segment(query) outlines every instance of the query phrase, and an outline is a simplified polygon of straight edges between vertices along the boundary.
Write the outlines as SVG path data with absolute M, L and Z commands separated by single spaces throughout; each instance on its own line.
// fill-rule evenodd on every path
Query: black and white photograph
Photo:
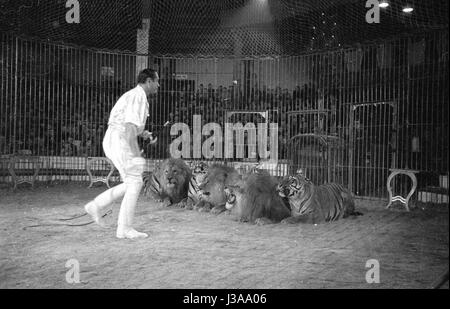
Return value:
M 274 290 L 391 289 L 449 289 L 449 0 L 0 0 L 0 289 L 127 289 L 172 290 L 175 295 L 164 300 L 178 307 L 188 304 L 222 307 L 275 304 Z

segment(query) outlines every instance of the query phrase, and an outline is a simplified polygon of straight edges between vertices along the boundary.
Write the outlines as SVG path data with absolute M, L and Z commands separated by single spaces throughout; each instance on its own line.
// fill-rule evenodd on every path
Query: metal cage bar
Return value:
M 161 88 L 157 97 L 149 98 L 150 106 L 149 129 L 159 136 L 159 144 L 151 146 L 140 140 L 145 156 L 153 161 L 169 157 L 168 147 L 174 138 L 165 123 L 185 122 L 192 128 L 193 115 L 201 115 L 203 124 L 214 121 L 224 126 L 226 112 L 234 110 L 253 111 L 278 111 L 270 119 L 279 123 L 279 165 L 290 166 L 282 169 L 294 173 L 301 168 L 315 183 L 338 182 L 350 188 L 356 195 L 375 198 L 387 197 L 386 180 L 392 168 L 418 170 L 419 187 L 437 187 L 441 177 L 448 176 L 448 65 L 448 30 L 399 38 L 350 48 L 292 56 L 252 58 L 232 57 L 148 57 L 149 66 L 157 67 L 161 80 Z M 85 169 L 87 157 L 103 157 L 101 141 L 107 125 L 109 111 L 120 95 L 135 86 L 137 55 L 80 48 L 16 37 L 2 33 L 0 49 L 0 149 L 2 158 L 11 155 L 29 155 L 42 158 L 41 180 L 87 180 Z M 409 182 L 400 178 L 394 182 L 394 189 L 405 192 L 409 189 Z M 259 122 L 258 118 L 245 113 L 234 121 Z M 10 179 L 2 164 L 1 180 Z M 273 172 L 281 168 L 272 166 Z M 209 136 L 202 136 L 203 143 Z M 223 160 L 215 157 L 210 160 Z

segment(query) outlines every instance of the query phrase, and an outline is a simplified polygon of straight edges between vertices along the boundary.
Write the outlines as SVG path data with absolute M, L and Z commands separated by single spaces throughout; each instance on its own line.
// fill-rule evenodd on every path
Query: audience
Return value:
M 141 141 L 141 145 L 148 157 L 163 158 L 168 156 L 168 146 L 172 140 L 170 133 L 170 126 L 162 126 L 168 121 L 172 123 L 183 122 L 191 126 L 194 114 L 201 115 L 203 124 L 215 122 L 223 125 L 223 121 L 249 123 L 265 122 L 258 114 L 237 114 L 231 119 L 226 119 L 225 111 L 269 111 L 270 117 L 269 122 L 279 122 L 279 158 L 286 158 L 287 152 L 288 132 L 290 136 L 302 133 L 335 134 L 338 123 L 336 100 L 332 95 L 320 96 L 318 91 L 311 85 L 298 86 L 291 92 L 286 88 L 277 87 L 271 88 L 264 85 L 260 88 L 243 89 L 238 85 L 233 83 L 227 86 L 220 85 L 216 88 L 209 82 L 206 87 L 201 83 L 196 90 L 192 85 L 180 86 L 178 91 L 161 88 L 157 97 L 149 98 L 150 106 L 149 129 L 155 131 L 160 143 L 150 146 Z M 115 89 L 114 94 L 110 94 L 108 89 L 81 90 L 80 95 L 67 99 L 70 103 L 53 111 L 36 111 L 39 115 L 31 133 L 27 138 L 18 137 L 17 149 L 30 149 L 34 155 L 84 156 L 103 156 L 101 142 L 107 126 L 109 109 L 119 97 L 122 89 Z M 290 120 L 291 127 L 287 128 L 289 111 L 331 109 L 325 121 L 317 114 L 292 116 Z M 6 129 L 0 131 L 0 146 L 4 146 L 7 139 Z M 97 91 L 97 95 L 92 95 Z

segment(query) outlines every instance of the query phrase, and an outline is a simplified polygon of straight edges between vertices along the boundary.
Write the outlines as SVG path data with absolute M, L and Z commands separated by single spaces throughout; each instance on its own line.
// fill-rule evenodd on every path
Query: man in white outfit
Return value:
M 157 72 L 151 69 L 145 69 L 139 73 L 137 86 L 120 97 L 112 109 L 108 123 L 108 127 L 103 140 L 103 147 L 105 154 L 113 163 L 121 175 L 122 183 L 102 193 L 84 207 L 86 212 L 91 215 L 94 221 L 101 226 L 105 226 L 101 219 L 106 211 L 106 207 L 119 198 L 123 196 L 118 218 L 118 225 L 116 234 L 117 238 L 144 238 L 149 235 L 137 231 L 132 227 L 135 208 L 143 183 L 142 175 L 145 165 L 145 160 L 141 156 L 137 140 L 138 135 L 146 139 L 150 138 L 152 143 L 156 142 L 151 133 L 144 129 L 149 112 L 148 95 L 157 93 L 159 85 L 159 78 Z

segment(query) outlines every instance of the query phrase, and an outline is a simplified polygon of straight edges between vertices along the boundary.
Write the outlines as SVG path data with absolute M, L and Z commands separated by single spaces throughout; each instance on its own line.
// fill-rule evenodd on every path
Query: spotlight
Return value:
M 386 0 L 382 0 L 381 2 L 380 0 L 379 7 L 383 8 L 387 8 L 389 6 L 389 2 Z
M 414 11 L 414 9 L 411 5 L 407 4 L 403 9 L 402 11 L 405 13 L 410 13 Z

